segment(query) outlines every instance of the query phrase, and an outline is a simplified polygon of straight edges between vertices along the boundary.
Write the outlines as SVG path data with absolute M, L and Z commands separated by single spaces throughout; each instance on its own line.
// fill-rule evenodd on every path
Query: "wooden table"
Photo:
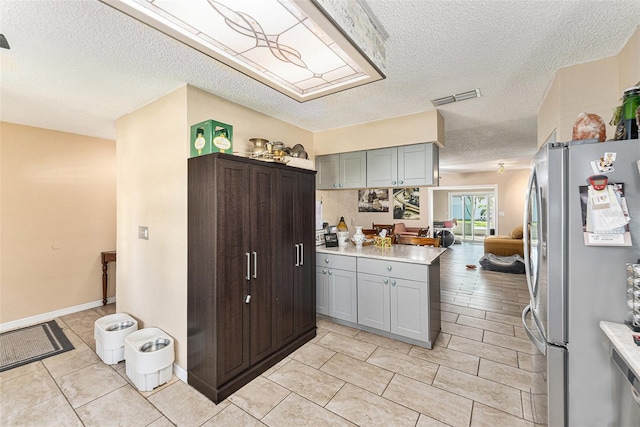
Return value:
M 116 262 L 116 251 L 107 251 L 101 252 L 102 272 L 103 272 L 102 277 L 103 302 L 103 305 L 106 305 L 107 301 L 107 287 L 108 279 L 107 270 L 109 262 Z
M 432 238 L 426 237 L 400 235 L 396 238 L 398 238 L 398 244 L 412 245 L 421 246 L 429 246 L 440 247 L 441 242 L 439 237 Z

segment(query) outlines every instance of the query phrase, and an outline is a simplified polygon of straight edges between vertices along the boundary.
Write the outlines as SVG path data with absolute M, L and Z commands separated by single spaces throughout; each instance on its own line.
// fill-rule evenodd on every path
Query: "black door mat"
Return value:
M 36 361 L 74 349 L 73 346 L 55 320 L 11 331 L 0 334 L 0 372 L 4 371 Z

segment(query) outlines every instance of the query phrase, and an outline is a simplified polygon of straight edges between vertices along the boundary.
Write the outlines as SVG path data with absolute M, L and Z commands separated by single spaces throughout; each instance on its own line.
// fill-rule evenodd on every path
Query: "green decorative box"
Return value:
M 232 147 L 233 126 L 212 120 L 208 120 L 191 126 L 190 139 L 190 153 L 191 157 L 195 157 L 216 152 L 228 153 L 232 153 L 233 145 Z

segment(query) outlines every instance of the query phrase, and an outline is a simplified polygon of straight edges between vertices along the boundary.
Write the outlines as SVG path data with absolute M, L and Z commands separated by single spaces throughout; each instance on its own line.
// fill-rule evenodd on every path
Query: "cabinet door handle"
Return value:
M 328 274 L 331 275 L 333 274 L 333 271 L 331 270 L 329 270 Z
M 339 187 L 337 186 L 339 185 L 334 183 L 333 186 L 335 188 Z
M 383 278 L 383 282 L 385 285 L 388 284 L 389 280 L 385 278 L 384 280 Z
M 250 280 L 250 254 L 248 251 L 246 254 L 247 263 L 246 266 L 246 272 L 247 272 L 246 276 L 246 280 Z
M 399 183 L 401 186 L 403 184 L 403 180 L 400 180 Z
M 296 267 L 300 266 L 300 251 L 299 244 L 295 244 L 296 254 L 296 261 L 295 265 Z
M 253 253 L 254 263 L 254 273 L 253 278 L 256 279 L 257 279 L 257 252 L 254 251 Z
M 343 184 L 339 184 L 339 187 L 342 188 L 343 186 Z
M 392 287 L 393 286 L 397 285 L 396 284 L 396 281 L 395 280 L 391 280 Z
M 392 185 L 396 185 L 396 181 L 392 181 L 392 183 L 391 181 Z
M 247 295 L 244 302 L 247 304 L 249 304 L 251 299 L 251 295 Z
M 390 271 L 392 270 L 392 266 L 387 266 L 387 270 Z
M 325 269 L 321 270 L 323 271 L 323 274 L 327 274 L 327 270 Z
M 325 258 L 324 260 L 326 264 L 327 262 L 327 265 L 330 261 L 329 258 Z
M 300 266 L 304 266 L 304 248 L 303 243 L 300 243 Z

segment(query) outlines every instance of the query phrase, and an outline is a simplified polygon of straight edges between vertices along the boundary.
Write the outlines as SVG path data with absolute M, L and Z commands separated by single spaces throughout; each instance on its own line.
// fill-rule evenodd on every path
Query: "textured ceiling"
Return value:
M 445 118 L 446 148 L 441 151 L 441 167 L 446 170 L 491 170 L 503 161 L 508 168 L 526 165 L 536 149 L 536 116 L 548 85 L 559 68 L 618 54 L 640 22 L 640 0 L 564 0 L 548 1 L 526 0 L 473 1 L 439 0 L 368 0 L 369 5 L 390 36 L 386 43 L 386 80 L 304 103 L 297 102 L 128 17 L 97 0 L 49 1 L 0 0 L 0 30 L 8 39 L 12 50 L 0 50 L 0 120 L 115 140 L 115 120 L 187 83 L 229 100 L 314 132 L 434 109 L 429 100 L 480 87 L 483 97 L 439 107 Z

